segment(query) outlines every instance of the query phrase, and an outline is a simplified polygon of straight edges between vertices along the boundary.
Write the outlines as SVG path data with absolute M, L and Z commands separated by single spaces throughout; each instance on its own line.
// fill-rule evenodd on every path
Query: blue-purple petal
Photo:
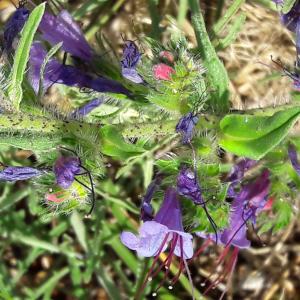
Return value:
M 10 18 L 5 25 L 4 30 L 4 48 L 6 51 L 10 51 L 12 49 L 12 45 L 14 40 L 21 31 L 23 27 L 29 16 L 29 10 L 24 7 L 19 7 L 13 14 Z
M 73 20 L 72 16 L 65 10 L 63 10 L 56 16 L 52 15 L 49 13 L 45 12 L 38 29 L 42 32 L 42 38 L 47 41 L 53 46 L 63 41 L 62 49 L 67 52 L 74 56 L 81 58 L 82 60 L 89 61 L 93 58 L 93 51 L 86 40 L 80 28 L 77 23 Z
M 43 174 L 44 173 L 40 170 L 35 168 L 29 167 L 17 167 L 9 166 L 0 171 L 0 180 L 3 181 L 8 181 L 12 182 L 15 181 L 31 179 L 32 178 L 37 177 Z

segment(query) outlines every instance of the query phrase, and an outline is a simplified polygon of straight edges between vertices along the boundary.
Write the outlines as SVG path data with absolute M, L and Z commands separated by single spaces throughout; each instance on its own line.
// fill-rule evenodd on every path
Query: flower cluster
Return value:
M 70 212 L 91 197 L 89 216 L 94 209 L 96 198 L 94 187 L 97 169 L 103 168 L 102 154 L 118 159 L 125 164 L 143 163 L 146 157 L 151 163 L 158 157 L 153 181 L 149 185 L 141 202 L 140 213 L 141 225 L 137 233 L 123 231 L 120 236 L 121 243 L 143 257 L 153 257 L 153 262 L 138 292 L 142 294 L 148 282 L 157 276 L 159 272 L 165 272 L 154 293 L 160 289 L 170 276 L 171 264 L 178 259 L 178 271 L 170 281 L 171 287 L 177 282 L 181 274 L 186 272 L 193 290 L 192 277 L 189 268 L 189 262 L 198 258 L 212 243 L 222 247 L 222 252 L 216 263 L 217 274 L 211 274 L 206 281 L 210 281 L 204 292 L 208 292 L 221 282 L 231 277 L 235 267 L 240 249 L 248 248 L 252 245 L 246 229 L 249 224 L 256 225 L 259 215 L 271 210 L 274 197 L 272 189 L 272 164 L 254 151 L 248 152 L 253 159 L 239 158 L 232 163 L 230 172 L 222 154 L 223 144 L 215 145 L 215 136 L 227 135 L 226 129 L 233 126 L 221 120 L 224 116 L 214 115 L 214 109 L 207 105 L 208 95 L 206 70 L 198 57 L 188 50 L 188 43 L 184 38 L 180 38 L 166 46 L 150 39 L 146 43 L 151 47 L 152 57 L 140 52 L 139 41 L 124 40 L 122 53 L 115 62 L 103 63 L 104 58 L 93 49 L 86 39 L 80 27 L 65 9 L 56 15 L 45 11 L 38 27 L 38 33 L 30 47 L 27 78 L 37 99 L 37 107 L 30 107 L 28 100 L 23 107 L 37 114 L 29 115 L 26 123 L 18 111 L 12 125 L 21 131 L 13 137 L 21 137 L 32 129 L 39 138 L 44 132 L 51 145 L 51 155 L 41 163 L 37 162 L 33 167 L 7 166 L 1 165 L 0 180 L 10 182 L 33 179 L 37 185 L 45 183 L 47 190 L 43 195 L 44 201 L 55 211 L 59 206 L 65 214 Z M 40 98 L 51 91 L 52 86 L 74 94 L 78 93 L 90 96 L 68 111 L 53 112 L 41 103 Z M 9 54 L 14 53 L 15 43 L 30 14 L 30 10 L 20 5 L 4 27 L 4 50 Z M 296 34 L 296 43 L 298 54 L 300 50 L 300 19 L 299 2 L 289 12 L 280 16 L 284 25 Z M 242 126 L 236 126 L 228 136 L 249 147 L 253 138 L 240 133 Z M 300 177 L 300 166 L 295 145 L 290 142 L 287 152 L 294 170 Z M 59 44 L 60 50 L 71 56 L 63 62 L 48 48 L 50 44 L 53 48 Z M 295 88 L 300 88 L 300 75 L 296 72 L 289 72 L 277 61 L 287 75 L 293 79 Z M 263 144 L 265 131 L 257 127 L 258 144 Z M 284 126 L 292 125 L 298 110 L 290 119 L 284 115 Z M 14 118 L 3 111 L 0 102 L 1 114 L 8 116 L 0 129 Z M 94 118 L 94 108 L 104 114 Z M 276 128 L 276 137 L 287 129 Z M 166 134 L 166 138 L 159 142 L 156 137 Z M 194 250 L 194 245 L 200 240 L 201 247 Z M 255 127 L 265 123 L 260 118 Z M 283 139 L 277 138 L 276 145 L 280 144 Z M 7 59 L 11 64 L 11 55 L 7 55 Z M 279 7 L 283 1 L 275 1 Z M 39 157 L 42 150 L 37 146 Z M 108 113 L 104 110 L 111 104 Z M 226 127 L 221 134 L 220 127 Z

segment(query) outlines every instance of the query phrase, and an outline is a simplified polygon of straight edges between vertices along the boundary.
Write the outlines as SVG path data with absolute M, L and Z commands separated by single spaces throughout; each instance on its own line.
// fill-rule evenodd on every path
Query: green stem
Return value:
M 150 37 L 154 38 L 152 39 L 160 40 L 160 36 L 161 30 L 159 27 L 160 19 L 159 10 L 158 12 L 157 5 L 158 1 L 156 0 L 148 0 L 148 6 L 151 19 L 152 31 L 151 29 Z
M 173 135 L 175 132 L 176 125 L 179 120 L 170 120 L 168 121 L 159 122 L 151 123 L 153 122 L 145 123 L 130 124 L 122 128 L 121 132 L 123 137 L 127 138 L 138 137 L 160 136 Z M 219 122 L 219 117 L 211 115 L 202 114 L 197 125 L 196 126 L 196 130 L 200 131 L 209 129 L 213 129 L 217 127 Z
M 227 73 L 223 64 L 218 57 L 216 52 L 209 38 L 201 12 L 198 0 L 189 0 L 189 3 L 192 14 L 192 22 L 196 37 L 198 46 L 197 48 L 203 60 L 204 65 L 207 70 L 207 78 L 208 86 L 215 91 L 211 95 L 209 100 L 212 111 L 225 113 L 229 108 L 229 92 L 228 88 L 229 84 L 229 79 Z
M 187 13 L 188 7 L 188 0 L 180 0 L 179 3 L 177 19 L 178 26 L 181 27 L 183 26 Z

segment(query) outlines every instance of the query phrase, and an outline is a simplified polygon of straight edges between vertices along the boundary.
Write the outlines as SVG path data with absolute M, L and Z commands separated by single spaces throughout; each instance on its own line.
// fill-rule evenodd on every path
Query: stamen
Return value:
M 209 240 L 208 238 L 204 243 L 194 254 L 190 261 L 192 261 L 192 259 L 199 256 L 207 247 L 211 242 L 210 238 Z
M 150 277 L 152 279 L 149 281 L 152 281 L 153 276 L 151 276 L 156 264 L 159 259 L 160 254 L 165 245 L 165 244 L 167 241 L 170 233 L 168 232 L 165 237 L 159 249 L 158 250 L 157 255 L 156 255 L 150 268 L 144 281 L 142 285 L 138 291 L 136 296 L 137 300 L 140 296 L 142 292 L 145 288 Z M 167 258 L 165 261 L 169 258 L 167 256 Z

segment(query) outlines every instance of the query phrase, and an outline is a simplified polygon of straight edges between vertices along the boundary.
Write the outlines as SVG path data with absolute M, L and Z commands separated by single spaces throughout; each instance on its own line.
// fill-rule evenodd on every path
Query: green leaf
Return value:
M 280 143 L 288 133 L 289 129 L 294 125 L 298 118 L 300 113 L 300 106 L 277 112 L 271 116 L 239 115 L 228 115 L 221 120 L 220 125 L 222 136 L 219 142 L 220 146 L 225 149 L 225 150 L 241 156 L 245 156 L 254 159 L 260 159 L 266 154 Z
M 78 240 L 83 249 L 87 252 L 88 250 L 88 248 L 86 240 L 86 232 L 84 224 L 82 221 L 82 217 L 75 211 L 74 211 L 71 216 L 70 221 Z
M 144 149 L 133 144 L 125 142 L 122 136 L 115 127 L 110 125 L 107 125 L 101 128 L 102 139 L 103 137 L 102 142 L 101 149 L 103 154 L 108 155 L 114 157 L 118 157 L 124 159 L 144 152 Z
M 235 0 L 228 9 L 227 9 L 225 14 L 218 21 L 213 27 L 213 33 L 217 35 L 218 34 L 219 34 L 230 21 L 231 19 L 237 12 L 245 1 L 246 0 Z
M 46 67 L 52 56 L 59 50 L 63 43 L 64 42 L 61 42 L 52 47 L 45 57 L 43 62 L 41 66 L 40 72 L 40 76 L 38 94 L 38 98 L 41 99 L 43 95 L 44 92 L 43 89 L 44 75 Z
M 220 41 L 217 47 L 219 51 L 219 49 L 224 49 L 234 42 L 238 35 L 241 30 L 241 28 L 245 22 L 246 20 L 246 15 L 245 13 L 241 13 L 240 15 L 236 17 L 231 26 L 228 30 L 228 33 L 226 37 L 220 40 Z
M 285 0 L 281 11 L 282 11 L 283 14 L 285 14 L 289 12 L 292 8 L 297 0 Z
M 23 93 L 22 88 L 22 84 L 26 67 L 29 57 L 31 45 L 33 41 L 36 32 L 45 10 L 45 3 L 42 3 L 33 10 L 28 19 L 21 33 L 21 37 L 15 54 L 13 67 L 11 72 L 9 76 L 10 80 L 9 79 L 10 83 L 8 87 L 8 94 L 13 106 L 17 110 L 19 110 L 19 106 L 22 99 Z

